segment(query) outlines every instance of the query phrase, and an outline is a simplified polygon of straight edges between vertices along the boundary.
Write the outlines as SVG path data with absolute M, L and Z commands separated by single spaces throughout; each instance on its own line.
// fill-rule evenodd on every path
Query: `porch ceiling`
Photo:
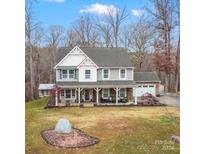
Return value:
M 85 88 L 93 88 L 98 87 L 102 88 L 117 87 L 131 88 L 135 86 L 135 82 L 133 81 L 99 81 L 95 82 L 57 82 L 56 84 L 61 87 L 65 87 L 67 88 L 71 87 L 78 88 L 78 87 Z

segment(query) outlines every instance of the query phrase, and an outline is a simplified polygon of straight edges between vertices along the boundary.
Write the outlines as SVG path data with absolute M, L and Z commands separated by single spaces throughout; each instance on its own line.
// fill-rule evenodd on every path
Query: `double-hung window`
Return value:
M 76 98 L 76 96 L 75 89 L 66 89 L 65 92 L 65 98 L 67 99 Z
M 126 90 L 127 89 L 124 88 L 120 89 L 119 94 L 120 99 L 122 96 L 122 98 L 126 97 Z
M 85 79 L 90 79 L 91 77 L 91 70 L 85 70 Z
M 108 98 L 110 96 L 109 89 L 103 89 L 102 96 L 104 98 Z
M 72 98 L 71 97 L 71 90 L 70 89 L 66 89 L 65 92 L 65 97 L 68 99 Z
M 103 69 L 103 79 L 109 79 L 109 69 Z
M 120 69 L 120 79 L 126 79 L 126 69 Z
M 67 70 L 62 70 L 62 77 L 63 79 L 67 79 Z
M 70 69 L 69 72 L 69 79 L 74 79 L 75 77 L 75 70 L 74 69 Z

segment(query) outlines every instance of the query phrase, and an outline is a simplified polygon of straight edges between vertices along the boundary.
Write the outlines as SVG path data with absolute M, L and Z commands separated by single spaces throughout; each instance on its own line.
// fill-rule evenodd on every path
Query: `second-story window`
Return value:
M 103 79 L 108 79 L 109 77 L 109 69 L 103 69 Z
M 90 79 L 91 77 L 91 70 L 85 70 L 85 79 Z
M 75 70 L 71 70 L 70 68 L 69 73 L 69 79 L 74 79 L 75 77 Z
M 124 69 L 120 69 L 120 79 L 125 79 L 126 77 L 126 70 Z
M 67 79 L 67 70 L 62 70 L 62 77 L 63 79 Z

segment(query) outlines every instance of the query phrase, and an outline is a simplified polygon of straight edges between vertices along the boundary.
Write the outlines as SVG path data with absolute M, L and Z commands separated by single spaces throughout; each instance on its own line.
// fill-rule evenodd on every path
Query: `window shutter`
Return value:
M 62 79 L 62 70 L 60 69 L 59 73 L 60 71 L 60 79 Z
M 73 78 L 77 79 L 77 70 L 75 69 L 74 75 L 75 77 Z

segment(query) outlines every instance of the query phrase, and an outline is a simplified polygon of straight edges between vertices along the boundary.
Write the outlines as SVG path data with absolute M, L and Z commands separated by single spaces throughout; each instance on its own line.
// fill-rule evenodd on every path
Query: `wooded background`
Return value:
M 166 92 L 178 92 L 180 87 L 180 27 L 179 0 L 149 0 L 153 7 L 145 7 L 146 14 L 138 18 L 135 22 L 128 24 L 126 22 L 130 15 L 125 7 L 115 10 L 109 9 L 107 15 L 101 16 L 86 14 L 81 16 L 72 23 L 72 28 L 66 29 L 61 25 L 51 25 L 48 27 L 43 27 L 42 24 L 35 15 L 33 7 L 38 2 L 30 0 L 26 5 L 25 12 L 25 87 L 26 91 L 25 96 L 26 101 L 38 98 L 38 85 L 41 83 L 55 83 L 55 73 L 53 68 L 56 63 L 56 57 L 59 47 L 73 47 L 77 45 L 80 47 L 100 47 L 113 48 L 122 47 L 127 49 L 129 56 L 135 67 L 135 71 L 156 71 L 165 86 Z

